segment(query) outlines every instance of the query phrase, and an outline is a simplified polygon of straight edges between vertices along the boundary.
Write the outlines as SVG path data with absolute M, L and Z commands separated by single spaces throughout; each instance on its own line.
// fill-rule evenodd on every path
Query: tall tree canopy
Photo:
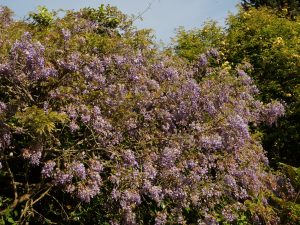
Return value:
M 275 9 L 283 10 L 284 9 L 288 11 L 289 16 L 290 16 L 293 18 L 298 15 L 299 15 L 300 11 L 300 1 L 298 0 L 243 0 L 242 3 L 242 4 L 245 9 L 249 9 L 249 7 L 254 7 L 259 8 L 257 7 L 267 6 L 272 8 Z

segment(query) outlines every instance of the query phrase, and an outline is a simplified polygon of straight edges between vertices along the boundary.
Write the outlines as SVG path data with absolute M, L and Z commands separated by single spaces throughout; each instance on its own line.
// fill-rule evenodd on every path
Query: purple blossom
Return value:
M 69 173 L 66 173 L 62 171 L 56 171 L 53 176 L 54 177 L 53 182 L 53 184 L 58 186 L 59 185 L 65 185 L 71 183 L 72 179 L 73 179 L 73 175 Z
M 31 36 L 29 32 L 25 32 L 21 38 L 21 40 L 17 40 L 14 44 L 11 50 L 12 55 L 14 60 L 19 61 L 21 64 L 23 60 L 24 62 L 25 60 L 26 69 L 25 73 L 26 72 L 29 78 L 35 81 L 42 79 L 48 78 L 50 76 L 54 76 L 58 73 L 57 72 L 54 68 L 47 68 L 46 65 L 44 55 L 45 47 L 39 42 L 32 43 L 31 38 Z
M 70 30 L 66 29 L 63 28 L 62 30 L 63 38 L 65 41 L 69 40 L 71 36 L 71 34 Z
M 81 115 L 81 119 L 83 123 L 87 123 L 91 120 L 91 116 L 87 114 L 85 115 Z
M 76 52 L 74 53 L 73 53 L 67 57 L 67 60 L 62 60 L 60 59 L 57 61 L 60 67 L 68 71 L 73 72 L 74 72 L 79 69 L 79 65 L 80 66 L 82 61 L 81 60 L 80 53 Z
M 206 213 L 204 220 L 205 224 L 208 225 L 217 225 L 220 223 L 218 223 L 216 218 L 214 216 L 207 214 Z
M 7 75 L 11 73 L 12 71 L 11 72 L 11 68 L 10 64 L 4 63 L 6 64 L 0 64 L 0 74 L 3 75 Z
M 155 186 L 151 185 L 151 183 L 150 182 L 146 182 L 144 186 L 144 190 L 148 195 L 149 197 L 159 204 L 161 201 L 163 196 L 162 189 L 160 186 Z
M 77 197 L 83 202 L 89 203 L 92 198 L 96 196 L 96 195 L 100 193 L 100 188 L 97 182 L 89 182 L 86 184 L 79 184 L 79 186 L 77 192 Z
M 53 161 L 50 160 L 46 162 L 43 167 L 41 173 L 43 178 L 49 178 L 53 176 L 53 172 L 54 168 L 56 165 L 57 164 Z
M 9 146 L 10 146 L 12 138 L 10 134 L 11 133 L 4 132 L 6 133 L 2 134 L 0 132 L 1 137 L 0 135 L 0 149 L 3 149 Z
M 126 208 L 126 206 L 133 204 L 139 205 L 140 203 L 141 205 L 141 199 L 140 194 L 132 190 L 125 190 L 122 194 L 121 199 L 122 197 L 121 203 L 122 207 Z
M 212 134 L 214 135 L 206 135 L 201 137 L 200 140 L 200 144 L 202 148 L 207 149 L 217 150 L 221 148 L 222 148 L 223 144 L 222 138 L 221 136 L 217 134 Z
M 138 165 L 138 161 L 137 163 L 134 152 L 131 150 L 127 150 L 123 153 L 122 157 L 124 161 L 124 165 L 127 166 L 134 166 Z
M 157 174 L 157 171 L 150 162 L 145 162 L 143 166 L 144 175 L 146 178 L 151 180 L 155 178 Z
M 90 159 L 89 162 L 89 167 L 91 170 L 99 173 L 102 172 L 102 171 L 104 168 L 100 161 L 94 159 Z
M 243 77 L 248 76 L 245 72 L 244 70 L 238 69 L 237 71 L 239 76 Z
M 270 103 L 265 106 L 262 112 L 263 117 L 266 122 L 271 125 L 271 124 L 275 123 L 276 119 L 279 117 L 283 116 L 285 112 L 284 105 L 279 102 L 272 102 L 274 103 Z
M 40 150 L 24 149 L 22 150 L 22 154 L 24 158 L 25 159 L 29 160 L 29 163 L 34 166 L 38 166 L 40 163 L 41 158 L 42 156 L 42 152 Z
M 234 178 L 235 177 L 233 177 L 230 175 L 225 175 L 224 180 L 225 184 L 229 186 L 234 188 L 235 186 L 236 188 L 236 182 Z
M 84 180 L 86 177 L 86 171 L 85 167 L 83 163 L 76 162 L 72 163 L 71 168 L 72 172 L 73 170 L 74 176 L 75 176 L 79 178 Z
M 181 153 L 179 149 L 177 148 L 175 148 L 165 147 L 162 152 L 161 157 L 161 162 L 162 166 L 167 167 L 172 167 L 175 163 L 176 160 L 180 154 Z
M 75 121 L 71 121 L 69 125 L 69 127 L 72 133 L 73 132 L 74 132 L 80 129 L 80 126 L 79 128 L 78 123 L 77 125 Z
M 208 63 L 208 60 L 205 54 L 201 54 L 199 58 L 199 59 L 198 63 L 201 69 L 201 67 L 206 67 Z
M 7 105 L 3 102 L 0 101 L 0 114 L 1 114 L 7 109 Z
M 211 48 L 207 53 L 207 55 L 211 56 L 217 59 L 219 56 L 219 51 L 215 48 Z
M 68 184 L 65 188 L 65 190 L 66 192 L 72 194 L 70 193 L 74 193 L 76 189 L 76 186 L 72 184 Z
M 167 223 L 167 217 L 166 213 L 158 212 L 155 219 L 155 225 L 163 225 Z
M 230 209 L 226 208 L 222 210 L 222 215 L 225 219 L 226 221 L 230 222 L 234 222 L 237 218 L 237 217 Z

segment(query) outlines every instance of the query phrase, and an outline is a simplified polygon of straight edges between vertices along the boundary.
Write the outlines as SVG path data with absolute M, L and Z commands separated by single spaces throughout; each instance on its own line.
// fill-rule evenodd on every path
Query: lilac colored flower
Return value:
M 223 145 L 222 137 L 220 135 L 216 134 L 208 136 L 208 135 L 200 137 L 201 146 L 205 149 L 219 150 Z
M 100 193 L 100 189 L 99 185 L 95 182 L 90 182 L 86 184 L 79 184 L 79 186 L 77 192 L 77 197 L 83 202 L 89 203 L 91 199 Z
M 158 212 L 155 219 L 155 225 L 163 225 L 167 223 L 167 217 L 166 213 L 164 213 Z
M 245 72 L 244 70 L 238 69 L 237 71 L 239 76 L 243 77 L 244 76 L 248 76 Z
M 225 184 L 231 187 L 236 187 L 236 182 L 234 178 L 235 177 L 233 177 L 230 175 L 225 175 L 224 180 Z
M 40 163 L 41 158 L 42 156 L 42 152 L 40 150 L 24 149 L 22 150 L 22 154 L 24 158 L 24 159 L 28 159 L 30 164 L 34 166 L 38 166 Z
M 214 58 L 218 58 L 219 56 L 219 51 L 215 48 L 211 48 L 207 53 L 208 55 L 214 57 Z
M 102 171 L 104 168 L 100 161 L 94 159 L 90 159 L 89 162 L 89 167 L 91 170 L 99 173 L 102 172 Z
M 145 162 L 145 164 L 143 166 L 144 176 L 148 179 L 152 180 L 153 178 L 154 180 L 157 174 L 157 171 L 150 162 Z
M 162 193 L 162 188 L 159 186 L 155 186 L 151 185 L 151 183 L 150 182 L 146 182 L 143 188 L 147 195 L 152 199 L 159 204 L 161 201 L 163 196 Z
M 201 54 L 199 59 L 198 63 L 200 67 L 204 67 L 207 66 L 208 62 L 207 58 L 205 54 Z
M 134 152 L 130 150 L 127 150 L 123 153 L 122 157 L 124 161 L 124 165 L 127 166 L 134 166 L 138 165 L 138 161 L 137 163 Z
M 69 173 L 66 173 L 61 171 L 57 171 L 55 172 L 53 177 L 54 177 L 53 181 L 54 185 L 65 185 L 71 183 L 72 179 L 73 179 L 73 175 Z
M 244 71 L 240 69 L 238 69 L 238 74 L 240 79 L 242 83 L 242 84 L 247 85 L 253 85 L 253 79 Z M 254 94 L 258 92 L 256 91 L 252 91 L 250 92 Z M 253 88 L 257 88 L 255 87 L 253 86 Z
M 0 114 L 1 114 L 7 109 L 7 105 L 3 102 L 0 101 Z
M 9 64 L 0 64 L 0 74 L 3 75 L 7 75 L 11 73 L 11 68 Z
M 217 225 L 220 223 L 218 223 L 216 218 L 214 216 L 207 214 L 206 213 L 204 220 L 205 224 L 208 225 Z
M 113 59 L 118 66 L 122 66 L 123 64 L 126 60 L 123 56 L 118 55 L 114 55 L 113 58 Z
M 71 36 L 71 34 L 70 30 L 66 29 L 63 28 L 62 30 L 63 38 L 65 41 L 69 40 Z
M 21 38 L 21 40 L 17 40 L 14 44 L 11 50 L 12 55 L 14 60 L 18 61 L 23 64 L 23 61 L 25 61 L 26 67 L 26 69 L 31 72 L 28 72 L 28 78 L 35 81 L 42 79 L 46 79 L 50 76 L 54 76 L 58 73 L 57 72 L 54 68 L 47 68 L 44 56 L 45 47 L 39 42 L 32 43 L 31 36 L 28 32 L 25 32 Z
M 147 83 L 148 85 L 150 90 L 157 90 L 161 87 L 160 86 L 158 82 L 152 79 L 150 81 L 149 79 Z
M 283 116 L 285 112 L 284 105 L 279 102 L 272 102 L 274 103 L 270 103 L 265 106 L 262 112 L 264 120 L 269 124 L 273 124 L 276 120 L 279 117 Z
M 43 104 L 43 109 L 45 113 L 48 113 L 49 109 L 49 102 L 46 102 L 46 100 Z
M 234 115 L 236 116 L 230 116 L 228 119 L 228 121 L 230 128 L 234 130 L 234 132 L 236 132 L 240 139 L 239 142 L 242 143 L 246 140 L 250 138 L 249 130 L 247 122 L 239 115 Z
M 176 160 L 180 154 L 181 153 L 179 149 L 177 148 L 175 148 L 165 147 L 162 152 L 161 161 L 162 166 L 167 167 L 172 167 L 175 163 Z
M 0 135 L 0 149 L 3 149 L 7 147 L 11 144 L 11 140 L 12 138 L 10 134 L 8 133 L 4 133 L 4 135 L 3 133 L 1 137 Z M 1 136 L 1 132 L 0 134 Z
M 176 80 L 178 79 L 178 75 L 179 75 L 177 71 L 178 70 L 176 70 L 173 68 L 168 68 L 165 70 L 165 74 L 164 74 L 166 79 L 169 80 Z
M 137 205 L 141 204 L 141 199 L 140 195 L 136 192 L 131 190 L 125 190 L 122 194 L 121 198 L 122 198 L 124 204 L 123 207 L 126 207 L 129 203 L 129 205 L 132 204 L 137 204 Z
M 230 222 L 234 222 L 237 218 L 237 216 L 229 209 L 226 208 L 222 210 L 222 215 L 225 219 L 226 221 Z
M 98 106 L 94 106 L 93 110 L 95 118 L 96 117 L 98 116 L 101 115 L 101 111 L 99 107 Z
M 91 116 L 87 114 L 85 115 L 81 115 L 81 119 L 83 123 L 87 123 L 91 120 Z
M 73 171 L 74 175 L 75 176 L 79 178 L 84 180 L 86 177 L 86 170 L 84 165 L 82 164 L 84 163 L 75 162 L 73 164 L 72 162 L 71 169 Z
M 53 77 L 57 76 L 58 72 L 56 69 L 52 68 L 45 68 L 41 70 L 40 75 L 42 78 L 46 78 L 47 79 L 49 77 Z
M 87 175 L 89 178 L 89 180 L 98 185 L 101 186 L 103 182 L 102 183 L 102 179 L 99 172 L 93 171 L 89 169 L 87 171 Z
M 51 161 L 47 161 L 44 165 L 41 172 L 42 176 L 42 177 L 47 178 L 49 178 L 53 176 L 53 172 L 54 168 L 56 165 L 56 163 L 55 162 L 50 160 Z
M 80 53 L 76 52 L 68 56 L 67 60 L 59 60 L 57 61 L 60 67 L 64 69 L 69 71 L 74 72 L 79 69 L 79 65 L 80 66 L 82 61 L 81 60 Z
M 81 128 L 74 122 L 76 121 L 71 121 L 71 123 L 69 125 L 71 131 L 74 132 L 79 129 Z
M 111 193 L 112 198 L 115 199 L 119 199 L 120 195 L 121 196 L 120 192 L 116 189 L 114 188 Z

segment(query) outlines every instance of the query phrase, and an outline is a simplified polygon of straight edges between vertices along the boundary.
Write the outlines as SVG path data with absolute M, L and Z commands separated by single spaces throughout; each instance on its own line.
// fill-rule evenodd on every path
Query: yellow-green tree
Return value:
M 265 128 L 264 147 L 268 152 L 272 162 L 282 161 L 290 164 L 299 166 L 300 158 L 300 79 L 300 28 L 299 17 L 296 21 L 292 21 L 281 15 L 276 14 L 274 10 L 263 8 L 253 9 L 246 11 L 240 11 L 237 15 L 229 17 L 228 22 L 229 26 L 226 41 L 226 50 L 227 60 L 234 64 L 243 61 L 247 61 L 251 63 L 254 69 L 252 75 L 258 86 L 261 92 L 260 97 L 265 101 L 272 99 L 279 99 L 285 102 L 287 105 L 286 117 L 280 120 L 276 126 Z

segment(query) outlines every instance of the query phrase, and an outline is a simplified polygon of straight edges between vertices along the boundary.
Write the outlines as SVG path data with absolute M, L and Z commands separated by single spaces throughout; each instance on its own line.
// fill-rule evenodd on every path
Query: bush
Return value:
M 129 224 L 203 223 L 207 224 L 224 223 L 265 223 L 280 224 L 280 219 L 276 211 L 271 205 L 271 199 L 275 197 L 285 200 L 293 197 L 293 191 L 286 179 L 271 172 L 258 136 L 250 132 L 249 125 L 265 122 L 272 124 L 284 113 L 284 106 L 278 102 L 264 104 L 254 98 L 259 92 L 246 72 L 250 68 L 245 63 L 233 68 L 227 66 L 215 49 L 210 50 L 191 66 L 176 58 L 158 51 L 153 45 L 147 33 L 124 25 L 131 22 L 115 8 L 109 18 L 94 16 L 95 10 L 85 9 L 78 12 L 67 12 L 64 18 L 56 18 L 46 29 L 22 22 L 14 22 L 0 33 L 1 41 L 5 47 L 1 52 L 0 77 L 0 141 L 1 183 L 0 188 L 2 221 L 28 223 Z M 119 22 L 114 26 L 102 20 L 110 21 L 112 14 Z M 106 12 L 102 6 L 100 13 Z

